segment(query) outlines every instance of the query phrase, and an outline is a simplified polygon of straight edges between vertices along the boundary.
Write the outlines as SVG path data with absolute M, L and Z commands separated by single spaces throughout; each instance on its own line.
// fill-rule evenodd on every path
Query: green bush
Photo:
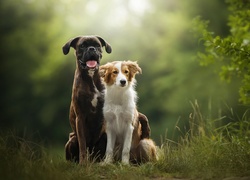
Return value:
M 208 31 L 208 21 L 203 21 L 200 17 L 194 18 L 194 30 L 202 42 L 205 48 L 204 52 L 198 52 L 197 57 L 200 61 L 201 65 L 208 65 L 214 63 L 219 64 L 221 68 L 220 73 L 220 78 L 228 82 L 229 82 L 234 78 L 238 78 L 241 82 L 239 89 L 240 101 L 245 104 L 250 104 L 250 26 L 249 22 L 250 16 L 250 3 L 245 0 L 229 0 L 225 1 L 229 4 L 229 9 L 231 13 L 228 19 L 228 24 L 230 28 L 230 34 L 226 37 L 217 36 L 212 32 Z

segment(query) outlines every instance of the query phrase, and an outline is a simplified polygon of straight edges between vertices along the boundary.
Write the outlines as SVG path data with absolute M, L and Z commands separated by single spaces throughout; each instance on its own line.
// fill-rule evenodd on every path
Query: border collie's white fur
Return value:
M 136 73 L 141 73 L 141 69 L 136 62 L 128 61 L 114 61 L 116 62 L 109 63 L 99 69 L 105 69 L 105 75 L 104 80 L 106 88 L 105 93 L 105 101 L 103 111 L 106 124 L 107 142 L 106 155 L 104 163 L 111 163 L 113 160 L 115 147 L 120 146 L 121 150 L 122 148 L 121 157 L 122 163 L 129 164 L 130 156 L 130 152 L 133 134 L 135 121 L 137 121 L 138 116 L 137 107 L 136 109 L 137 94 L 135 88 L 136 81 L 134 77 Z

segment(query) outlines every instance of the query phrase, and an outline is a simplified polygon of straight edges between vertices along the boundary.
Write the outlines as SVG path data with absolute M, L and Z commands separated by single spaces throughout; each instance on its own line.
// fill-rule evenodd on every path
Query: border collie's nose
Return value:
M 126 83 L 126 80 L 120 80 L 120 84 L 123 85 L 127 84 Z

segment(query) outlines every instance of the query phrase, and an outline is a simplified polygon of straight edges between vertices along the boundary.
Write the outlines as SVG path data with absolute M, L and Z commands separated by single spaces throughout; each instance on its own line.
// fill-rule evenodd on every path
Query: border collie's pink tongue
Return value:
M 93 60 L 90 60 L 86 62 L 86 65 L 90 68 L 95 68 L 97 64 L 97 61 Z

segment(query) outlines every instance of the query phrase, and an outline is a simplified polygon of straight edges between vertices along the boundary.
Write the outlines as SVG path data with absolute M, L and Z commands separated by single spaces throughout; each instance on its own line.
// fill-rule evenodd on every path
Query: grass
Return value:
M 0 178 L 5 180 L 12 179 L 38 179 L 54 180 L 61 179 L 73 180 L 82 179 L 169 179 L 173 178 L 186 179 L 221 179 L 229 177 L 250 177 L 250 123 L 246 112 L 241 119 L 216 128 L 216 121 L 208 121 L 203 118 L 197 102 L 191 104 L 193 108 L 193 112 L 189 118 L 189 130 L 183 134 L 178 142 L 174 142 L 166 138 L 158 151 L 159 159 L 157 162 L 148 163 L 138 166 L 126 166 L 119 163 L 103 166 L 97 163 L 89 162 L 81 166 L 74 163 L 68 162 L 60 155 L 53 155 L 41 145 L 18 137 L 12 134 L 4 135 L 0 136 Z M 176 126 L 177 130 L 181 128 Z

